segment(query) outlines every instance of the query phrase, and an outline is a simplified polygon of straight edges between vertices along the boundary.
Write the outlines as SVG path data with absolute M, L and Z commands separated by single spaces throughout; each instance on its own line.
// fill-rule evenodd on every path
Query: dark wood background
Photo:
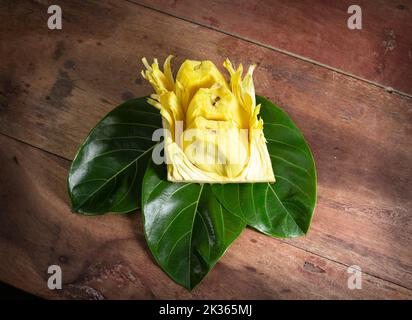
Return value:
M 127 1 L 123 0 L 85 1 L 3 1 L 0 7 L 0 280 L 44 298 L 160 298 L 367 299 L 412 299 L 412 239 L 411 226 L 412 180 L 412 1 L 368 0 L 357 1 L 363 10 L 363 30 L 349 30 L 346 25 L 350 1 L 206 1 Z M 306 237 L 285 240 L 270 238 L 248 229 L 235 242 L 208 277 L 191 293 L 173 283 L 153 261 L 144 239 L 140 214 L 87 217 L 71 213 L 66 188 L 67 171 L 78 146 L 98 120 L 122 101 L 150 93 L 151 89 L 139 76 L 141 57 L 164 59 L 170 53 L 175 55 L 174 70 L 185 59 L 210 59 L 220 65 L 227 56 L 237 63 L 258 63 L 255 78 L 256 91 L 283 107 L 301 128 L 313 151 L 318 171 L 318 203 L 310 232 Z M 63 290 L 53 292 L 47 288 L 47 267 L 52 264 L 61 265 L 63 272 Z M 63 30 L 48 30 L 48 4 L 59 4 L 63 11 Z M 352 265 L 359 265 L 363 270 L 361 290 L 349 290 L 347 267 Z

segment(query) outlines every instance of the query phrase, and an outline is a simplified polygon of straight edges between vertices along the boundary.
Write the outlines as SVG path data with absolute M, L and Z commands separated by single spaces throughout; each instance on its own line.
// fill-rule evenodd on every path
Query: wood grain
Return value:
M 200 24 L 285 51 L 302 56 L 383 85 L 391 87 L 412 95 L 412 40 L 410 36 L 412 29 L 412 1 L 364 0 L 354 2 L 350 0 L 340 1 L 321 0 L 309 1 L 253 0 L 227 1 L 211 0 L 206 5 L 200 0 L 132 0 L 134 1 Z M 347 26 L 347 19 L 351 16 L 347 12 L 349 5 L 358 4 L 362 10 L 363 30 L 350 30 Z
M 264 95 L 285 109 L 301 128 L 313 150 L 318 170 L 319 199 L 309 236 L 284 242 L 266 238 L 251 231 L 244 233 L 273 250 L 279 257 L 262 255 L 263 248 L 250 257 L 251 242 L 247 239 L 236 241 L 235 248 L 241 243 L 245 246 L 233 255 L 249 253 L 241 258 L 258 271 L 253 274 L 253 281 L 237 279 L 244 275 L 244 267 L 239 265 L 238 272 L 223 274 L 234 283 L 239 280 L 243 285 L 244 297 L 253 297 L 255 281 L 266 282 L 262 272 L 273 281 L 272 291 L 261 290 L 261 297 L 269 292 L 274 297 L 293 297 L 314 296 L 307 283 L 300 290 L 298 283 L 306 283 L 301 273 L 287 271 L 290 264 L 304 265 L 307 256 L 321 260 L 313 265 L 336 266 L 338 271 L 322 273 L 326 282 L 317 293 L 323 297 L 369 297 L 374 294 L 383 298 L 391 296 L 380 291 L 342 292 L 343 283 L 337 285 L 337 276 L 345 274 L 347 266 L 355 264 L 361 266 L 365 276 L 382 289 L 380 278 L 394 288 L 392 297 L 410 292 L 412 285 L 411 218 L 412 190 L 410 186 L 412 175 L 412 100 L 321 67 L 143 7 L 129 2 L 109 1 L 60 1 L 64 14 L 63 31 L 47 30 L 46 6 L 39 1 L 22 1 L 18 7 L 4 0 L 0 5 L 0 90 L 0 132 L 65 158 L 72 159 L 78 146 L 97 121 L 121 101 L 150 93 L 150 87 L 140 79 L 138 72 L 142 67 L 139 60 L 141 56 L 164 58 L 171 52 L 176 56 L 175 69 L 184 58 L 210 59 L 218 63 L 228 56 L 236 62 L 258 63 L 255 79 L 257 93 Z M 31 185 L 54 199 L 40 204 L 32 190 L 31 205 L 13 201 L 3 202 L 7 218 L 20 219 L 12 226 L 18 226 L 37 205 L 42 216 L 43 230 L 57 228 L 70 230 L 70 235 L 80 234 L 74 245 L 67 241 L 61 243 L 60 251 L 70 250 L 73 268 L 84 268 L 72 276 L 68 282 L 87 286 L 88 277 L 75 281 L 81 273 L 105 272 L 93 269 L 94 262 L 89 259 L 90 250 L 98 250 L 106 242 L 107 247 L 101 256 L 102 266 L 110 269 L 116 265 L 118 248 L 114 238 L 130 238 L 124 246 L 136 249 L 136 225 L 125 231 L 132 218 L 110 216 L 96 219 L 71 216 L 70 221 L 61 213 L 69 211 L 64 180 L 67 165 L 57 173 L 51 169 L 43 179 L 42 186 Z M 41 233 L 23 224 L 20 239 L 29 238 L 18 251 L 11 250 L 14 238 L 2 247 L 4 265 L 3 280 L 22 286 L 12 268 L 20 252 L 23 257 L 38 240 L 41 266 L 30 266 L 32 275 L 44 266 L 53 237 L 40 238 Z M 155 290 L 158 298 L 165 282 L 175 292 L 181 292 L 160 271 L 151 265 L 137 272 L 139 281 L 150 281 L 144 296 L 151 297 L 150 290 Z M 115 222 L 123 226 L 113 231 L 101 227 L 95 242 L 88 243 L 89 228 Z M 221 278 L 214 273 L 210 277 L 215 284 L 215 291 L 228 298 L 230 288 L 219 290 Z M 292 277 L 294 282 L 293 294 L 279 293 Z M 143 256 L 141 249 L 131 254 L 130 265 Z M 52 165 L 43 158 L 27 157 L 32 162 L 46 161 L 44 171 Z M 21 187 L 6 188 L 19 199 Z M 33 281 L 30 291 L 38 293 L 40 282 Z M 102 295 L 112 295 L 106 287 Z M 259 261 L 266 261 L 264 272 Z M 52 222 L 56 214 L 62 220 Z M 17 263 L 24 270 L 25 261 Z M 127 248 L 119 256 L 126 256 Z M 226 263 L 230 271 L 233 265 Z
M 363 275 L 363 290 L 350 290 L 347 286 L 347 267 L 247 229 L 235 242 L 208 277 L 191 293 L 171 281 L 154 262 L 145 242 L 140 214 L 120 215 L 110 215 L 99 217 L 87 217 L 71 213 L 67 204 L 68 200 L 65 188 L 67 171 L 70 162 L 28 146 L 0 134 L 0 164 L 4 173 L 0 176 L 0 258 L 0 281 L 6 281 L 18 287 L 46 298 L 67 299 L 180 299 L 303 299 L 307 298 L 322 299 L 328 298 L 343 299 L 382 299 L 387 298 L 412 299 L 412 291 L 368 275 Z M 53 264 L 61 265 L 63 277 L 63 290 L 48 290 L 47 285 L 47 267 Z

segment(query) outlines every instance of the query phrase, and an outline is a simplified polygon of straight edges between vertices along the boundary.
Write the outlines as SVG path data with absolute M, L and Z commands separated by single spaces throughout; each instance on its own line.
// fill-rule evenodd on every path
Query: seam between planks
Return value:
M 338 73 L 346 76 L 369 84 L 382 89 L 390 93 L 396 94 L 400 96 L 412 99 L 412 95 L 407 93 L 379 83 L 375 81 L 370 80 L 331 66 L 317 61 L 307 57 L 273 46 L 264 43 L 241 35 L 220 29 L 195 20 L 187 17 L 180 16 L 169 11 L 164 11 L 155 7 L 150 6 L 146 4 L 141 3 L 137 0 L 125 0 L 125 1 L 157 12 L 163 14 L 209 29 L 235 38 L 268 49 L 300 60 Z
M 337 264 L 348 268 L 350 265 L 344 263 L 328 257 L 313 252 L 308 249 L 301 247 L 298 246 L 280 238 L 272 238 L 274 239 L 298 249 L 302 250 L 313 255 L 324 258 L 324 259 L 328 260 Z M 381 277 L 381 276 L 371 273 L 362 270 L 362 274 L 366 274 L 367 275 L 378 279 L 395 285 L 402 288 L 412 292 L 412 288 L 410 288 L 404 285 Z
M 62 160 L 67 161 L 70 163 L 73 161 L 63 156 L 59 155 L 55 153 L 42 148 L 42 147 L 37 146 L 30 143 L 26 141 L 15 137 L 10 135 L 3 132 L 0 132 L 0 135 L 4 136 L 17 142 L 21 143 L 25 145 L 33 148 L 39 151 L 47 153 L 49 155 L 51 155 L 57 157 Z
M 273 240 L 282 242 L 282 243 L 293 247 L 297 249 L 326 260 L 341 266 L 345 267 L 349 267 L 349 265 L 331 258 L 309 250 L 291 243 L 288 241 L 278 238 L 272 238 Z M 31 144 L 23 140 L 14 137 L 4 133 L 0 131 L 0 135 L 1 135 L 7 138 L 35 149 L 39 151 L 59 158 L 70 163 L 72 162 L 72 160 L 54 153 L 46 150 L 42 148 Z M 372 273 L 362 271 L 362 273 L 377 279 L 391 284 L 402 288 L 411 292 L 412 292 L 412 288 L 410 288 L 398 283 L 381 277 Z

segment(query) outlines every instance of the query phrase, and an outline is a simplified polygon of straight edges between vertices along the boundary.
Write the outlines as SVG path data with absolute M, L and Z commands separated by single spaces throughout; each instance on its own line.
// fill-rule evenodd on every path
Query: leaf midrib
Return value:
M 284 205 L 282 201 L 281 201 L 277 195 L 277 194 L 270 184 L 271 183 L 268 183 L 268 187 L 269 187 L 276 198 L 281 205 L 284 210 L 288 216 L 292 219 L 295 224 L 299 229 L 300 231 L 304 233 L 304 232 L 299 225 L 298 225 L 293 216 L 289 211 Z
M 151 150 L 156 146 L 154 145 L 148 149 L 144 152 L 142 153 L 125 166 L 125 167 L 112 176 L 105 182 L 100 186 L 85 199 L 77 206 L 75 208 L 76 211 L 80 209 L 85 203 L 97 193 L 114 178 L 115 178 L 119 175 L 124 171 L 128 169 L 132 164 L 136 162 Z
M 191 277 L 191 261 L 192 243 L 192 239 L 194 226 L 196 215 L 198 211 L 198 206 L 200 201 L 201 193 L 202 195 L 204 185 L 202 183 L 201 186 L 198 197 L 194 215 L 193 216 L 191 229 L 189 245 L 189 263 L 188 267 L 189 273 L 189 287 L 192 288 Z

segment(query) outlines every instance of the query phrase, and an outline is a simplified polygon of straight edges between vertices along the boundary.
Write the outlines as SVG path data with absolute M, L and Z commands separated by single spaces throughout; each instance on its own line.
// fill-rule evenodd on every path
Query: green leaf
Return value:
M 287 114 L 278 107 L 263 97 L 257 96 L 257 104 L 262 104 L 261 115 L 264 122 L 264 132 L 276 180 L 274 184 L 265 183 L 247 184 L 214 184 L 212 188 L 213 192 L 226 209 L 244 220 L 247 224 L 268 235 L 279 237 L 294 237 L 306 234 L 309 228 L 316 202 L 316 170 L 312 154 L 302 134 Z
M 68 189 L 74 211 L 86 214 L 102 214 L 108 212 L 129 212 L 138 208 L 140 204 L 141 184 L 147 163 L 151 156 L 151 152 L 156 142 L 151 141 L 154 129 L 161 128 L 161 117 L 158 111 L 146 102 L 146 96 L 128 101 L 117 107 L 101 120 L 89 134 L 77 153 L 70 169 L 68 180 Z
M 230 245 L 240 234 L 245 227 L 245 223 L 240 219 L 223 208 L 212 193 L 210 185 L 203 185 L 192 183 L 171 183 L 166 180 L 166 166 L 157 166 L 150 163 L 144 176 L 142 196 L 145 235 L 150 249 L 157 262 L 172 279 L 189 290 L 193 289 L 206 275 L 212 268 Z

